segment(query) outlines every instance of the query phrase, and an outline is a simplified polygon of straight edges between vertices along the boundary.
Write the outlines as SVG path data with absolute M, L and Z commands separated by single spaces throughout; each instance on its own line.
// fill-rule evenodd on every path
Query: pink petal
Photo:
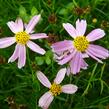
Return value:
M 73 51 L 75 49 L 71 50 L 72 52 L 70 53 L 71 52 L 68 50 L 61 53 L 60 51 L 60 53 L 58 52 L 54 53 L 54 57 L 53 57 L 55 61 L 59 62 L 58 63 L 58 64 L 62 64 L 63 63 L 59 63 L 62 61 L 62 62 L 66 62 L 67 61 L 67 57 L 69 57 L 69 53 L 70 54 L 72 55 L 73 53 L 72 54 Z
M 78 36 L 84 36 L 84 33 L 85 35 L 87 25 L 86 20 L 83 20 L 79 21 L 79 18 L 76 22 L 76 29 L 78 33 Z
M 26 30 L 27 25 L 28 24 L 24 23 L 24 27 Z M 35 32 L 34 29 L 29 33 L 31 34 Z
M 62 41 L 52 44 L 51 49 L 52 47 L 53 52 L 60 52 L 73 48 L 73 44 L 72 41 L 71 41 L 66 40 Z
M 17 28 L 19 32 L 22 31 L 23 31 L 23 22 L 21 18 L 17 18 L 19 19 L 16 19 L 15 23 L 17 24 Z
M 73 53 L 72 53 L 68 55 L 58 62 L 58 64 L 62 65 L 68 62 L 72 59 L 76 52 L 76 50 L 74 50 Z
M 38 39 L 47 38 L 48 36 L 44 33 L 38 33 L 36 34 L 32 34 L 30 38 L 31 39 Z
M 49 91 L 45 93 L 39 100 L 39 107 L 41 107 L 43 109 L 48 109 L 49 105 L 50 105 L 54 98 L 52 95 L 52 93 L 50 93 Z
M 82 58 L 89 58 L 88 54 L 86 53 L 82 53 Z
M 94 29 L 93 31 L 88 34 L 86 38 L 91 42 L 92 41 L 98 40 L 99 39 L 103 37 L 104 37 L 105 33 L 102 29 Z
M 62 92 L 69 94 L 72 94 L 76 92 L 78 88 L 76 85 L 70 84 L 66 84 L 68 85 L 63 85 L 62 88 Z
M 55 61 L 59 58 L 60 59 L 64 56 L 58 56 L 58 55 L 54 53 L 53 56 L 54 54 L 53 58 Z
M 67 67 L 67 73 L 66 71 L 67 75 L 68 77 L 71 73 L 71 71 L 70 67 Z
M 106 49 L 100 46 L 92 44 L 91 45 L 90 43 L 89 48 L 93 53 L 96 57 L 103 59 L 105 59 L 109 57 L 109 51 Z
M 19 43 L 19 53 L 18 66 L 19 69 L 23 67 L 25 65 L 26 61 L 26 50 L 25 45 L 20 45 Z
M 8 63 L 10 62 L 14 62 L 18 57 L 19 51 L 19 44 L 17 44 L 15 48 L 15 50 L 11 57 L 9 58 Z
M 102 61 L 95 56 L 95 54 L 93 54 L 93 52 L 89 49 L 87 49 L 86 53 L 94 59 L 98 61 L 100 63 L 104 63 Z
M 47 77 L 40 71 L 39 70 L 36 74 L 39 81 L 46 87 L 50 88 L 51 86 L 51 84 Z
M 40 54 L 44 55 L 45 54 L 45 50 L 43 49 L 38 45 L 31 41 L 28 41 L 27 44 L 28 47 L 33 51 Z
M 64 78 L 66 73 L 66 68 L 61 68 L 63 69 L 60 69 L 56 76 L 56 79 L 55 77 L 54 81 L 56 84 L 60 84 Z
M 17 26 L 15 22 L 11 21 L 7 23 L 8 26 L 13 33 L 15 33 L 19 32 L 18 26 Z
M 80 71 L 81 65 L 82 54 L 79 52 L 77 52 L 73 58 L 70 63 L 71 71 L 73 74 L 76 74 Z
M 67 52 L 63 52 L 60 54 L 59 52 L 55 53 L 54 54 L 54 59 L 60 60 L 64 58 L 69 52 L 70 51 L 65 51 Z
M 0 41 L 0 48 L 5 48 L 9 46 L 10 46 L 16 42 L 15 37 L 8 37 L 6 38 L 1 38 Z
M 37 15 L 32 18 L 27 26 L 25 31 L 28 33 L 31 33 L 29 32 L 33 31 L 33 29 L 38 22 L 39 22 L 41 15 Z
M 74 26 L 69 23 L 63 23 L 63 25 L 64 29 L 68 32 L 71 37 L 76 38 L 77 34 L 76 29 L 73 27 Z
M 81 57 L 81 68 L 83 69 L 87 69 L 88 65 Z

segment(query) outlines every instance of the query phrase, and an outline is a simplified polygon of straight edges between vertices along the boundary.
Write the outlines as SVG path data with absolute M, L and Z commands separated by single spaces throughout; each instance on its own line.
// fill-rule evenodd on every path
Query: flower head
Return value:
M 27 25 L 24 24 L 22 20 L 23 19 L 18 18 L 15 22 L 11 21 L 10 20 L 7 24 L 11 31 L 15 34 L 14 37 L 9 37 L 0 39 L 0 48 L 5 48 L 9 46 L 10 46 L 16 42 L 17 43 L 15 49 L 14 53 L 12 55 L 9 59 L 8 62 L 12 62 L 16 60 L 17 58 L 18 60 L 18 68 L 22 68 L 25 65 L 26 61 L 26 46 L 28 46 L 31 50 L 35 52 L 43 55 L 44 53 L 45 55 L 45 50 L 43 49 L 38 45 L 31 41 L 30 40 L 40 39 L 43 38 L 47 38 L 48 36 L 44 33 L 31 34 L 33 33 L 33 30 L 35 26 L 38 22 L 39 21 L 41 16 L 39 15 L 37 15 L 33 17 Z
M 49 91 L 44 94 L 39 100 L 39 106 L 43 108 L 43 109 L 47 109 L 53 100 L 55 96 L 56 96 L 63 92 L 68 94 L 72 94 L 76 92 L 78 88 L 76 85 L 70 84 L 65 85 L 61 86 L 60 84 L 64 78 L 66 73 L 66 68 L 62 68 L 61 71 L 60 69 L 56 77 L 53 82 L 53 84 L 51 84 L 49 80 L 47 78 L 43 73 L 39 71 L 38 73 L 37 71 L 37 77 L 39 80 L 45 87 L 49 88 Z
M 102 47 L 97 45 L 91 44 L 89 43 L 104 37 L 105 34 L 103 30 L 98 28 L 94 30 L 87 35 L 85 35 L 87 25 L 86 20 L 81 20 L 80 22 L 79 18 L 76 22 L 76 28 L 75 28 L 69 23 L 63 23 L 63 26 L 64 28 L 74 40 L 66 40 L 55 43 L 51 46 L 54 53 L 55 53 L 54 57 L 58 63 L 58 64 L 62 65 L 68 62 L 69 62 L 70 67 L 68 68 L 68 72 L 70 72 L 74 74 L 76 74 L 81 71 L 80 70 L 81 68 L 83 69 L 87 69 L 88 64 L 84 61 L 84 58 L 89 57 L 89 56 L 101 63 L 102 63 L 101 59 L 107 59 L 105 58 L 109 57 L 109 51 Z

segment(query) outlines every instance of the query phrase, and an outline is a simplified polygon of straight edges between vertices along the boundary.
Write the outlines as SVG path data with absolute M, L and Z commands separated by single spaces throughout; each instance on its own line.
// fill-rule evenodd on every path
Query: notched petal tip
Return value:
M 72 25 L 69 23 L 64 23 L 62 24 L 64 28 L 68 25 Z
M 20 70 L 23 66 L 18 65 L 18 67 Z
M 24 67 L 24 65 L 20 65 L 18 62 L 18 68 L 20 69 Z
M 9 57 L 8 62 L 9 64 L 11 61 Z
M 86 23 L 86 20 L 84 19 L 81 20 L 82 23 Z
M 80 22 L 80 19 L 77 19 L 76 22 Z
M 65 23 L 61 24 L 63 25 L 63 27 L 67 24 Z
M 40 20 L 41 16 L 41 14 L 39 14 L 32 17 L 39 19 L 37 20 Z
M 41 14 L 39 14 L 38 17 L 41 17 Z
M 42 51 L 43 50 L 42 54 L 43 56 L 46 52 L 43 48 Z
M 76 22 L 82 23 L 86 23 L 86 20 L 84 19 L 77 19 Z

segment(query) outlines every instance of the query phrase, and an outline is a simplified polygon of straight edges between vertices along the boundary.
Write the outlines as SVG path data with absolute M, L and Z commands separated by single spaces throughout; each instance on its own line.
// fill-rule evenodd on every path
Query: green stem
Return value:
M 74 0 L 72 0 L 74 5 L 74 6 L 79 7 L 76 1 Z
M 83 96 L 87 94 L 88 92 L 88 90 L 91 84 L 94 74 L 98 64 L 96 64 L 91 74 L 90 78 L 88 82 L 88 84 L 85 90 L 82 95 Z
M 29 56 L 29 51 L 27 47 L 27 57 L 29 68 L 32 74 L 32 84 L 37 83 L 34 81 L 37 81 L 35 77 L 34 73 L 31 66 L 31 62 Z M 38 105 L 36 103 L 36 109 L 38 109 Z M 33 88 L 34 88 L 34 87 L 33 86 Z M 36 96 L 36 98 L 37 98 L 37 97 Z M 37 102 L 37 99 L 36 100 Z
M 32 74 L 32 77 L 33 83 L 35 79 L 33 70 L 32 70 L 31 66 L 31 62 L 29 56 L 29 52 L 27 48 L 27 57 L 29 68 Z

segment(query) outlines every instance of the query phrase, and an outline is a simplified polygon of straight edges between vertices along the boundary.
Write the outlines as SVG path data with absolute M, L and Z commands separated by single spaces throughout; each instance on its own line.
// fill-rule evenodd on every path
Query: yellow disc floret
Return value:
M 27 42 L 30 38 L 29 34 L 27 34 L 24 30 L 23 32 L 18 32 L 15 36 L 16 38 L 16 42 L 22 44 L 26 44 Z
M 50 88 L 50 92 L 51 92 L 53 96 L 57 96 L 58 95 L 62 92 L 61 85 L 59 85 L 55 83 L 53 83 Z
M 78 36 L 80 37 L 76 37 L 74 40 L 74 45 L 77 50 L 81 52 L 84 52 L 88 47 L 89 43 L 85 36 Z

